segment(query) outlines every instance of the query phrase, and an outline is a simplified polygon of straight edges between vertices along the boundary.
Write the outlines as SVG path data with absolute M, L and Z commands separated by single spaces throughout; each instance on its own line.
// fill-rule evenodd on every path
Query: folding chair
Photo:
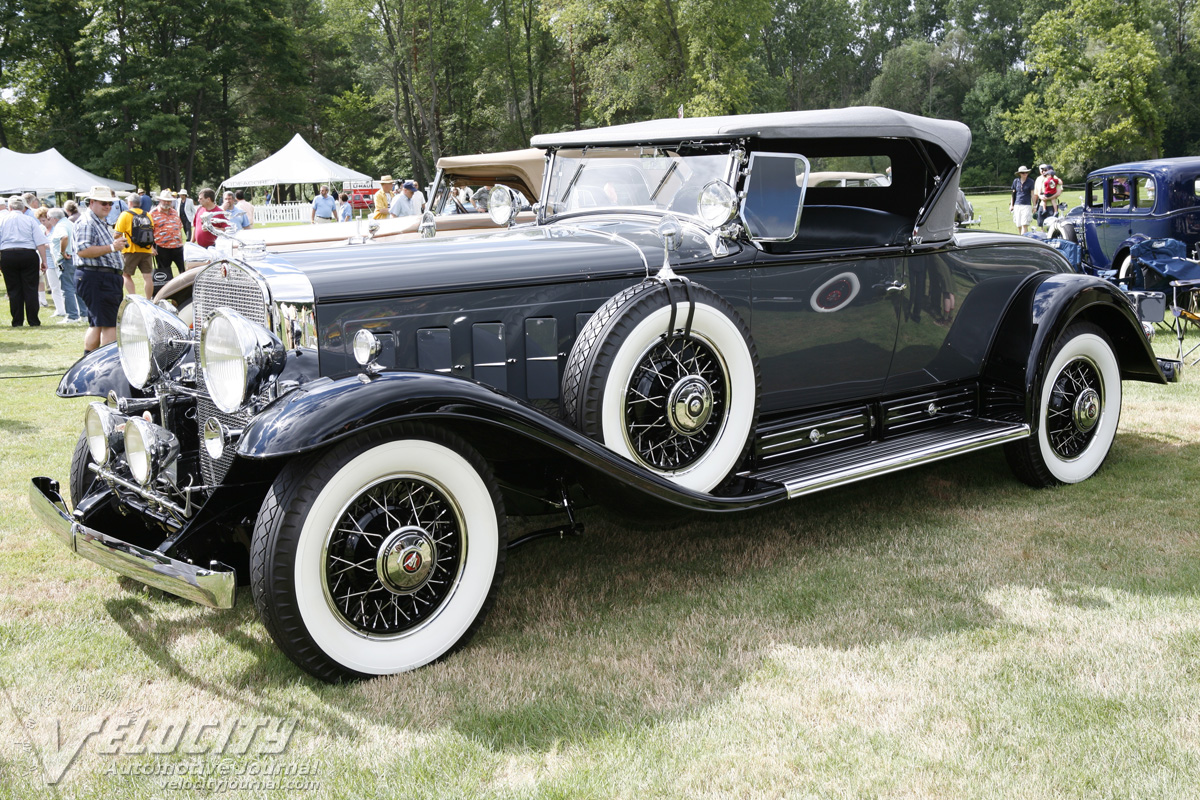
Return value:
M 1067 260 L 1076 272 L 1080 272 L 1084 271 L 1082 267 L 1082 252 L 1081 248 L 1077 243 L 1061 238 L 1052 238 L 1047 241 L 1048 244 L 1058 250 Z
M 1200 292 L 1200 261 L 1186 258 L 1186 244 L 1175 239 L 1148 239 L 1133 246 L 1130 251 L 1131 257 L 1143 271 L 1145 289 L 1169 293 L 1172 299 L 1171 308 L 1173 318 L 1171 324 L 1178 341 L 1178 359 L 1184 360 L 1199 348 L 1200 343 L 1184 353 L 1183 348 L 1185 331 L 1189 322 L 1200 327 L 1200 309 L 1197 296 Z M 1191 362 L 1193 366 L 1200 361 L 1199 356 Z

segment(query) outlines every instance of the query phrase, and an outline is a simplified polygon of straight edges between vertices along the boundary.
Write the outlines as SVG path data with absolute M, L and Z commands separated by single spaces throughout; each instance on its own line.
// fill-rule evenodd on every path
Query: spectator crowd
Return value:
M 32 192 L 0 198 L 0 267 L 8 297 L 12 327 L 41 326 L 41 310 L 49 305 L 45 292 L 48 288 L 59 324 L 85 324 L 84 347 L 85 353 L 115 340 L 118 308 L 124 296 L 135 292 L 134 272 L 142 273 L 145 296 L 152 299 L 156 288 L 155 270 L 160 284 L 186 269 L 185 243 L 191 241 L 202 247 L 213 247 L 217 238 L 209 228 L 236 231 L 254 226 L 254 208 L 242 191 L 224 193 L 218 205 L 214 189 L 202 188 L 195 204 L 185 190 L 175 192 L 165 188 L 154 198 L 139 188 L 120 198 L 107 186 L 95 186 L 77 202 L 69 199 L 61 208 L 47 206 Z

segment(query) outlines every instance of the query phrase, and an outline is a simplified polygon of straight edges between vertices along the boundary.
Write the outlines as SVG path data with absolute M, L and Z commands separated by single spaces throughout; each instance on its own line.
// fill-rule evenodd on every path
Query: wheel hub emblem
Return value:
M 713 409 L 713 394 L 708 382 L 699 376 L 689 375 L 678 380 L 669 393 L 668 402 L 668 420 L 672 428 L 681 434 L 690 436 L 700 431 L 708 421 Z
M 1099 419 L 1101 407 L 1099 394 L 1095 389 L 1087 388 L 1078 395 L 1074 403 L 1073 416 L 1075 424 L 1080 431 L 1088 431 L 1095 426 Z
M 376 558 L 376 572 L 384 586 L 393 592 L 401 594 L 410 594 L 421 588 L 429 577 L 436 559 L 436 553 L 432 540 L 422 528 L 413 526 L 399 529 L 385 538 L 378 551 Z

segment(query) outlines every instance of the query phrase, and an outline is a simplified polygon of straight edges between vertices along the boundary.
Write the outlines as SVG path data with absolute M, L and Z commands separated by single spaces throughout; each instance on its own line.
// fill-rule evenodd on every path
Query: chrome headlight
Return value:
M 205 383 L 214 404 L 223 412 L 233 413 L 241 409 L 266 381 L 278 375 L 282 369 L 286 354 L 283 344 L 277 337 L 265 328 L 249 321 L 227 306 L 213 312 L 204 325 L 201 340 L 201 364 Z
M 161 475 L 174 485 L 177 472 L 179 445 L 177 438 L 169 431 L 159 426 L 140 418 L 132 417 L 127 419 L 125 426 L 124 441 L 126 460 L 132 475 L 136 481 L 144 486 L 151 483 Z
M 130 384 L 138 388 L 143 388 L 176 365 L 186 354 L 191 345 L 189 328 L 180 318 L 144 297 L 130 295 L 121 304 L 117 329 L 117 339 L 122 369 Z
M 120 451 L 123 441 L 123 428 L 126 419 L 101 402 L 91 402 L 85 411 L 84 427 L 88 446 L 92 459 L 95 463 L 102 466 L 106 464 L 114 452 Z

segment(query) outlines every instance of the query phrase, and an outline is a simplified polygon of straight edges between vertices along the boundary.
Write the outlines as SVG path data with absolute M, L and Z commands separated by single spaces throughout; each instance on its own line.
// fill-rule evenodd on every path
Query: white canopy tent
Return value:
M 370 181 L 371 177 L 355 170 L 342 166 L 323 156 L 312 148 L 300 134 L 296 134 L 289 143 L 274 154 L 224 181 L 222 187 L 230 188 L 308 183 L 343 183 L 349 181 Z
M 37 153 L 21 153 L 5 148 L 0 148 L 0 195 L 29 191 L 41 194 L 52 192 L 86 193 L 97 185 L 107 186 L 118 192 L 132 190 L 134 185 L 102 177 L 77 166 L 53 148 Z

